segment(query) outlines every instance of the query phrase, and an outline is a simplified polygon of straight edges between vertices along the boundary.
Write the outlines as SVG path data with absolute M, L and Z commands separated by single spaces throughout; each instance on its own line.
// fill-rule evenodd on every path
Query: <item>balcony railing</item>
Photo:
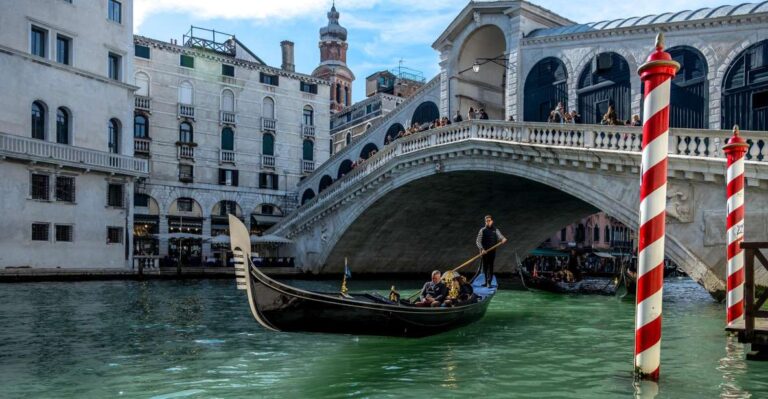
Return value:
M 225 124 L 236 125 L 236 113 L 232 112 L 224 111 L 220 111 L 220 122 L 221 124 Z
M 194 119 L 195 115 L 195 107 L 192 105 L 179 103 L 178 106 L 178 117 L 181 118 L 189 118 Z
M 4 133 L 0 133 L 0 158 L 4 157 L 41 162 L 55 163 L 72 167 L 135 176 L 146 176 L 149 172 L 149 164 L 147 160 L 90 149 L 54 143 L 36 139 Z
M 273 118 L 262 117 L 261 120 L 262 131 L 268 131 L 275 132 L 276 128 L 277 120 Z
M 147 138 L 134 138 L 134 154 L 142 154 L 149 155 L 150 149 L 151 140 Z
M 274 156 L 270 155 L 262 155 L 262 167 L 269 168 L 274 168 L 275 166 L 275 160 Z
M 314 161 L 304 160 L 302 160 L 302 172 L 305 173 L 311 173 L 315 170 L 315 165 Z
M 194 159 L 194 145 L 186 143 L 180 143 L 182 144 L 178 144 L 178 158 L 181 159 Z
M 227 150 L 220 150 L 220 162 L 223 163 L 235 163 L 235 151 Z
M 301 129 L 302 127 L 302 134 L 304 138 L 314 138 L 315 136 L 315 126 L 302 124 Z
M 139 110 L 150 111 L 151 105 L 151 101 L 150 97 L 145 96 L 135 95 L 135 109 Z

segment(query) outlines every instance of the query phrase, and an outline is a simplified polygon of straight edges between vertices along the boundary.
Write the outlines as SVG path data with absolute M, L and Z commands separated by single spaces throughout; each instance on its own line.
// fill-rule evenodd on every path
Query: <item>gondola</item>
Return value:
M 634 280 L 629 274 L 625 272 L 617 278 L 609 280 L 599 279 L 587 279 L 573 282 L 557 281 L 549 277 L 535 276 L 535 277 L 525 272 L 522 276 L 525 286 L 530 289 L 565 294 L 600 295 L 605 295 L 610 296 L 614 295 L 622 297 L 635 295 L 635 285 Z
M 251 260 L 250 241 L 246 228 L 240 220 L 230 214 L 230 244 L 233 251 L 238 288 L 247 291 L 251 311 L 257 322 L 267 329 L 273 331 L 335 333 L 411 337 L 422 337 L 436 334 L 467 325 L 480 319 L 485 313 L 496 291 L 495 282 L 490 288 L 474 287 L 477 301 L 463 306 L 439 308 L 426 308 L 416 307 L 404 300 L 395 302 L 375 293 L 356 293 L 346 294 L 303 290 L 272 279 L 254 266 Z

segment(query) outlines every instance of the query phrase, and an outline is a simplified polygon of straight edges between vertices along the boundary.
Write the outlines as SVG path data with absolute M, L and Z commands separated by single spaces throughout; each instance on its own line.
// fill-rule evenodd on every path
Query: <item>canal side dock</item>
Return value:
M 768 242 L 741 242 L 740 247 L 744 250 L 743 287 L 743 317 L 727 326 L 725 330 L 736 334 L 739 342 L 752 345 L 746 356 L 747 360 L 768 360 L 768 311 L 761 309 L 768 300 L 768 290 L 757 286 L 755 279 L 755 270 L 756 260 L 766 269 L 768 269 L 768 258 L 763 254 L 762 250 L 768 249 Z
M 78 269 L 68 268 L 30 268 L 21 267 L 0 269 L 0 283 L 48 281 L 78 281 L 101 280 L 139 280 L 162 279 L 199 279 L 234 278 L 234 269 L 221 267 L 182 267 L 179 271 L 176 267 L 145 269 L 140 274 L 138 270 L 115 268 L 82 268 Z M 266 267 L 262 269 L 266 274 L 276 278 L 297 278 L 305 275 L 300 269 L 292 267 Z
M 731 332 L 736 334 L 739 342 L 746 344 L 751 344 L 751 348 L 746 355 L 747 360 L 768 360 L 768 319 L 756 319 L 754 323 L 754 328 L 750 331 L 746 326 L 744 320 L 733 323 L 731 326 L 726 327 L 726 331 Z

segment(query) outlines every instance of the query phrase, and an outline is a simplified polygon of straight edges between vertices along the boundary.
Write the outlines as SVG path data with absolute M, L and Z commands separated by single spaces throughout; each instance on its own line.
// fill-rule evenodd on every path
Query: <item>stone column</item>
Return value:
M 509 49 L 504 55 L 507 61 L 506 80 L 506 84 L 504 96 L 505 98 L 505 120 L 508 120 L 510 115 L 514 116 L 516 121 L 522 121 L 522 116 L 521 108 L 517 105 L 522 102 L 522 93 L 519 93 L 518 87 L 521 87 L 519 83 L 518 68 L 521 64 L 519 54 L 519 42 L 514 42 Z
M 442 114 L 450 119 L 455 111 L 451 109 L 450 94 L 450 75 L 449 71 L 450 61 L 450 57 L 452 50 L 452 44 L 447 44 L 440 49 L 440 60 L 439 64 L 440 68 L 440 110 Z
M 168 214 L 161 214 L 158 218 L 158 233 L 162 238 L 159 239 L 159 256 L 164 257 L 168 255 L 168 239 L 166 238 L 169 231 Z
M 211 226 L 212 220 L 210 216 L 208 217 L 204 217 L 202 221 L 202 233 L 203 237 L 210 237 L 211 233 Z M 211 248 L 211 243 L 208 241 L 203 241 L 202 246 L 202 259 L 203 261 L 208 257 L 209 259 L 212 255 Z

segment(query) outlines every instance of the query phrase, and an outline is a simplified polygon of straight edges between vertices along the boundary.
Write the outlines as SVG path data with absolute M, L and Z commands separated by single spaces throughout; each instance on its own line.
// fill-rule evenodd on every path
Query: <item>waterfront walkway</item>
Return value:
M 109 268 L 56 269 L 44 268 L 8 268 L 0 270 L 0 282 L 57 281 L 110 280 L 172 279 L 224 278 L 234 278 L 234 268 L 214 267 L 182 267 L 179 274 L 175 267 L 166 268 L 145 269 L 141 275 L 137 270 Z M 266 274 L 278 278 L 285 278 L 300 277 L 304 273 L 297 268 L 287 267 L 262 268 Z

